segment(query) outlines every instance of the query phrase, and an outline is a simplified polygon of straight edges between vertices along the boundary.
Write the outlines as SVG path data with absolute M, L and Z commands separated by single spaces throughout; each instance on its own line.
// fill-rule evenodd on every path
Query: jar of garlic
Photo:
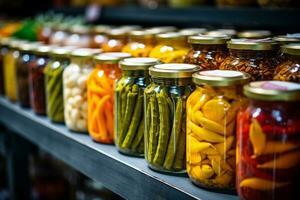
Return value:
M 63 83 L 64 105 L 64 113 L 65 121 L 66 125 L 70 130 L 78 132 L 87 132 L 87 99 L 87 78 L 92 70 L 92 57 L 95 52 L 91 49 L 76 49 L 71 54 L 71 62 L 68 66 L 64 71 L 63 76 Z

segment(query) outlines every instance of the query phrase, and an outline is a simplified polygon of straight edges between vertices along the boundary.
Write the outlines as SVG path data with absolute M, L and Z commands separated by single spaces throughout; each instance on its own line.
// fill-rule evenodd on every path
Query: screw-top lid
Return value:
M 293 33 L 295 34 L 290 34 L 277 36 L 273 38 L 274 40 L 275 41 L 281 44 L 297 43 L 300 43 L 300 33 Z
M 225 35 L 214 36 L 200 35 L 198 36 L 190 36 L 188 39 L 188 43 L 193 44 L 226 44 L 230 39 L 230 37 Z
M 252 82 L 244 86 L 244 94 L 248 97 L 252 99 L 255 99 L 265 101 L 299 101 L 300 99 L 300 84 L 291 82 L 277 81 L 259 81 L 257 82 Z
M 35 42 L 27 42 L 19 46 L 19 50 L 22 52 L 33 52 L 40 44 L 41 46 L 41 43 Z
M 243 72 L 227 70 L 209 70 L 207 71 L 203 71 L 193 74 L 193 82 L 196 84 L 201 85 L 220 86 L 224 86 L 239 85 L 244 84 L 250 81 L 251 76 L 248 74 Z
M 111 28 L 112 30 L 112 27 L 107 25 L 97 25 L 92 28 L 92 32 L 98 34 L 106 34 Z
M 271 36 L 273 34 L 270 31 L 266 30 L 248 30 L 246 31 L 240 32 L 236 35 L 240 38 L 253 39 L 261 39 L 266 38 Z
M 259 40 L 249 39 L 233 39 L 227 43 L 229 44 L 227 45 L 229 49 L 248 50 L 260 51 L 267 50 L 273 50 L 277 48 L 278 48 L 278 44 L 272 40 L 270 39 L 263 39 Z
M 122 25 L 124 26 L 120 26 L 119 29 L 122 29 L 128 31 L 138 30 L 142 28 L 140 25 Z
M 72 52 L 72 48 L 64 47 L 56 47 L 58 48 L 53 48 L 51 52 L 51 55 L 55 56 L 59 56 L 63 57 L 67 56 Z
M 47 55 L 51 53 L 49 52 L 51 52 L 53 48 L 57 48 L 57 46 L 45 45 L 39 45 L 35 47 L 33 51 L 34 51 L 35 54 L 42 55 Z
M 283 53 L 291 55 L 300 55 L 300 43 L 294 43 L 292 44 L 288 44 L 281 47 Z
M 185 28 L 187 29 L 183 29 L 179 31 L 179 33 L 187 37 L 190 36 L 192 36 L 202 34 L 206 32 L 208 30 L 204 28 Z
M 182 41 L 186 41 L 186 37 L 183 35 L 177 32 L 170 32 L 168 33 L 164 33 L 156 35 L 156 38 L 160 40 L 171 40 Z
M 28 42 L 28 41 L 21 40 L 15 39 L 11 39 L 8 44 L 8 46 L 12 49 L 18 49 L 24 44 Z
M 91 58 L 97 53 L 101 53 L 101 50 L 98 50 L 96 53 L 94 49 L 88 48 L 78 48 L 80 49 L 76 49 L 71 52 L 71 56 L 73 57 L 86 58 Z
M 150 33 L 153 34 L 158 34 L 170 32 L 173 32 L 177 30 L 177 28 L 172 26 L 162 26 L 158 27 L 153 27 L 146 29 L 145 30 Z
M 161 78 L 192 78 L 192 74 L 200 70 L 200 69 L 197 65 L 187 64 L 169 63 L 171 64 L 162 64 L 156 65 L 150 68 L 149 67 L 149 72 L 152 77 Z
M 107 64 L 115 64 L 120 63 L 118 62 L 126 58 L 130 58 L 131 56 L 132 55 L 128 53 L 118 52 L 109 52 L 107 53 L 103 53 L 98 55 L 94 57 L 94 59 L 96 63 Z
M 232 29 L 218 29 L 216 30 L 210 31 L 205 34 L 206 35 L 211 36 L 215 36 L 226 35 L 230 37 L 232 37 L 236 35 L 237 34 L 236 30 Z
M 91 28 L 87 26 L 81 25 L 74 25 L 70 28 L 70 32 L 72 33 L 79 34 L 87 34 L 91 33 Z
M 145 39 L 149 38 L 150 39 L 154 37 L 154 34 L 151 33 L 147 31 L 143 30 L 135 30 L 133 32 L 132 30 L 129 34 L 129 37 L 132 39 Z
M 121 61 L 120 64 L 121 69 L 126 70 L 146 70 L 151 67 L 153 66 L 161 63 L 159 59 L 155 58 L 143 57 L 139 57 L 137 58 L 127 58 Z
M 129 31 L 128 30 L 119 28 L 115 28 L 115 29 L 108 30 L 107 34 L 109 37 L 116 38 L 122 38 L 120 39 L 125 38 L 129 35 L 128 34 Z

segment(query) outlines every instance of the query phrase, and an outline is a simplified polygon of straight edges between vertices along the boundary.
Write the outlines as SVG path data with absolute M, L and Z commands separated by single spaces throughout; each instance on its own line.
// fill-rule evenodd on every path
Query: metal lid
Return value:
M 292 44 L 288 44 L 281 47 L 283 53 L 291 55 L 300 55 L 300 43 L 294 43 Z
M 27 41 L 15 39 L 11 39 L 9 42 L 8 46 L 12 49 L 19 49 L 23 44 L 27 43 Z
M 118 62 L 126 58 L 130 58 L 131 56 L 132 55 L 128 53 L 118 52 L 109 52 L 107 53 L 103 53 L 94 57 L 94 59 L 96 63 L 107 64 L 115 64 L 120 63 Z
M 98 26 L 94 26 L 92 29 L 93 32 L 97 34 L 106 34 L 108 30 L 109 30 L 113 27 L 106 25 L 96 25 Z
M 91 28 L 87 26 L 81 25 L 74 25 L 70 28 L 70 32 L 74 34 L 87 34 L 91 33 Z
M 150 38 L 150 39 L 154 37 L 154 34 L 151 33 L 147 31 L 143 30 L 136 30 L 129 32 L 129 37 L 133 39 L 137 39 Z
M 149 69 L 149 73 L 152 77 L 161 78 L 192 78 L 192 74 L 200 70 L 200 69 L 197 65 L 187 64 L 169 63 L 171 64 L 162 64 L 156 65 L 150 68 Z
M 188 39 L 188 43 L 193 44 L 226 44 L 230 39 L 230 37 L 225 35 L 214 36 L 200 35 L 198 36 L 190 36 Z
M 177 28 L 172 26 L 161 26 L 157 27 L 153 27 L 146 29 L 145 30 L 150 33 L 153 34 L 158 34 L 170 32 L 173 32 L 177 30 Z
M 93 50 L 95 49 L 87 48 L 78 48 L 80 49 L 76 49 L 71 52 L 71 56 L 73 57 L 82 58 L 91 58 L 97 53 Z M 101 51 L 98 52 L 101 53 Z
M 167 33 L 164 33 L 156 35 L 156 38 L 160 40 L 173 40 L 186 41 L 186 37 L 183 35 L 177 32 L 171 32 Z
M 273 38 L 273 40 L 282 44 L 295 43 L 300 43 L 300 33 L 296 33 L 294 34 L 280 35 Z
M 122 70 L 147 70 L 148 68 L 161 63 L 159 59 L 155 58 L 143 57 L 140 57 L 136 58 L 127 58 L 123 60 L 120 62 L 120 66 Z
M 56 47 L 58 48 L 53 48 L 51 52 L 51 55 L 56 56 L 63 56 L 61 57 L 67 56 L 71 53 L 72 49 L 71 48 L 61 47 Z
M 127 31 L 131 31 L 140 29 L 143 28 L 139 25 L 122 25 L 124 26 L 120 26 L 119 29 L 123 29 Z
M 25 43 L 19 46 L 19 50 L 22 52 L 32 52 L 34 51 L 36 47 L 40 45 L 40 43 L 34 43 L 28 42 L 26 43 Z
M 244 94 L 248 97 L 252 99 L 255 99 L 265 101 L 299 101 L 300 99 L 300 84 L 291 82 L 277 81 L 259 81 L 257 82 L 252 82 L 244 86 Z
M 109 37 L 118 38 L 126 38 L 128 34 L 129 31 L 124 29 L 116 28 L 117 29 L 112 29 L 107 32 L 107 34 Z
M 232 29 L 218 29 L 216 30 L 210 31 L 205 34 L 206 35 L 211 36 L 215 36 L 226 35 L 230 37 L 232 37 L 236 35 L 237 34 L 236 30 Z
M 244 84 L 250 81 L 251 76 L 248 74 L 243 72 L 227 70 L 209 70 L 207 71 L 203 71 L 193 74 L 193 82 L 196 84 L 201 85 L 220 86 L 224 86 L 239 85 Z
M 181 34 L 187 37 L 188 36 L 192 36 L 202 34 L 206 32 L 208 30 L 204 28 L 185 28 L 187 29 L 182 29 L 178 32 Z
M 230 49 L 247 50 L 261 51 L 266 50 L 273 50 L 277 48 L 278 48 L 278 44 L 272 40 L 268 39 L 255 40 L 247 39 L 233 39 L 227 43 L 228 45 L 226 46 Z
M 34 48 L 34 53 L 40 55 L 47 55 L 51 53 L 49 52 L 51 52 L 53 48 L 57 48 L 56 46 L 46 45 L 39 45 Z
M 273 34 L 270 31 L 266 30 L 248 30 L 246 31 L 240 32 L 236 35 L 240 38 L 253 39 L 260 39 L 269 37 Z

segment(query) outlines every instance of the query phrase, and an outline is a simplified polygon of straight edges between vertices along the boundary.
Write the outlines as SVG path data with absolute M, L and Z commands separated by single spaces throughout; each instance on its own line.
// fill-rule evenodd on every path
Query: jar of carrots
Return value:
M 115 141 L 116 145 L 120 152 L 130 155 L 138 156 L 142 156 L 144 153 L 144 113 L 143 109 L 144 93 L 144 89 L 148 86 L 150 82 L 150 78 L 149 74 L 148 69 L 153 66 L 160 63 L 159 59 L 151 58 L 139 57 L 141 58 L 127 58 L 120 62 L 120 66 L 123 72 L 121 79 L 117 81 L 116 85 L 115 94 L 116 99 L 115 126 L 116 137 Z
M 88 129 L 89 133 L 93 140 L 97 142 L 110 144 L 114 142 L 114 120 L 113 116 L 114 110 L 114 89 L 115 81 L 121 77 L 121 70 L 118 65 L 119 61 L 125 58 L 131 57 L 131 55 L 127 53 L 117 52 L 112 53 L 104 53 L 94 57 L 94 59 L 96 66 L 89 76 L 87 81 L 87 85 L 88 113 Z

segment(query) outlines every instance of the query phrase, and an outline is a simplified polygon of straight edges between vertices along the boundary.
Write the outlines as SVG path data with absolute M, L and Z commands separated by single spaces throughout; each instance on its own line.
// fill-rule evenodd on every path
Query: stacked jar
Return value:
M 7 38 L 0 38 L 0 95 L 4 95 L 5 94 L 4 83 L 4 58 L 7 53 L 8 53 L 8 49 L 9 39 Z
M 296 82 L 300 83 L 300 44 L 288 44 L 290 45 L 285 45 L 281 47 L 284 57 L 286 58 L 285 61 L 276 67 L 274 78 L 275 80 Z
M 145 90 L 144 97 L 145 129 L 145 158 L 148 164 L 152 169 L 164 172 L 175 173 L 184 173 L 186 168 L 186 109 L 186 101 L 188 97 L 194 89 L 192 81 L 192 74 L 199 70 L 198 66 L 187 64 L 162 64 L 150 68 L 149 71 L 152 81 L 152 82 Z
M 122 70 L 122 75 L 121 79 L 117 81 L 116 85 L 115 94 L 115 130 L 116 134 L 115 143 L 120 152 L 130 155 L 137 156 L 144 156 L 144 112 L 143 108 L 144 104 L 144 89 L 148 86 L 150 82 L 150 78 L 148 69 L 153 66 L 160 63 L 158 59 L 152 58 L 127 58 L 120 62 L 120 66 Z
M 298 108 L 300 101 L 300 85 L 295 83 L 278 81 L 262 81 L 258 82 L 253 82 L 244 87 L 244 93 L 250 100 L 248 107 L 238 115 L 237 138 L 237 187 L 239 196 L 244 200 L 250 200 L 281 199 L 292 200 L 296 198 L 299 190 L 300 170 L 300 134 L 300 112 Z
M 206 188 L 213 189 L 225 192 L 233 192 L 235 188 L 235 166 L 236 138 L 235 134 L 236 128 L 236 117 L 238 112 L 241 107 L 245 106 L 246 101 L 242 94 L 242 88 L 244 84 L 250 81 L 250 75 L 237 71 L 215 70 L 197 72 L 193 76 L 193 81 L 197 86 L 196 90 L 190 95 L 187 102 L 187 171 L 190 178 L 196 184 Z
M 108 39 L 101 47 L 104 52 L 121 52 L 124 47 L 127 43 L 128 37 L 128 31 L 125 29 L 117 28 L 119 29 L 113 29 L 107 32 L 107 35 Z
M 129 42 L 123 47 L 122 51 L 128 53 L 129 53 L 134 57 L 148 57 L 150 53 L 153 48 L 154 44 L 154 34 L 151 33 L 146 31 L 138 30 L 134 30 L 136 31 L 131 31 L 129 34 Z
M 156 39 L 158 43 L 152 50 L 149 55 L 149 57 L 157 58 L 161 60 L 164 63 L 183 63 L 186 55 L 187 54 L 189 50 L 185 36 L 179 33 L 171 32 L 173 33 L 165 33 L 156 35 Z
M 111 144 L 114 143 L 114 119 L 113 115 L 114 111 L 114 95 L 115 81 L 121 77 L 121 70 L 118 65 L 119 61 L 125 58 L 132 57 L 127 53 L 116 52 L 112 53 L 105 53 L 95 56 L 94 60 L 97 65 L 88 78 L 87 82 L 87 86 L 88 112 L 88 130 L 90 135 L 94 141 L 103 143 L 107 143 Z
M 70 130 L 80 132 L 87 132 L 87 116 L 88 112 L 87 91 L 87 79 L 93 68 L 92 58 L 95 53 L 90 49 L 76 49 L 71 54 L 71 62 L 65 69 L 63 73 L 63 83 L 64 105 L 64 113 L 65 121 L 66 125 Z
M 17 83 L 16 68 L 16 64 L 20 54 L 18 47 L 25 43 L 24 42 L 19 40 L 11 40 L 9 43 L 9 50 L 5 56 L 4 57 L 4 64 L 3 62 L 4 70 L 4 84 L 6 97 L 11 101 L 16 101 L 17 99 Z
M 35 56 L 31 62 L 29 64 L 29 81 L 30 99 L 30 103 L 31 107 L 36 114 L 45 115 L 46 113 L 46 101 L 45 86 L 44 69 L 48 63 L 49 61 L 49 55 L 51 50 L 51 46 L 40 45 L 35 48 L 33 52 Z
M 65 68 L 69 65 L 70 61 L 69 59 L 70 49 L 61 47 L 55 48 L 51 51 L 50 60 L 44 70 L 45 76 L 46 98 L 47 111 L 47 115 L 51 121 L 59 123 L 64 123 L 64 113 L 63 90 L 63 72 Z
M 30 107 L 30 103 L 29 82 L 29 65 L 32 60 L 35 59 L 33 53 L 34 48 L 39 44 L 33 43 L 25 43 L 19 48 L 20 52 L 20 55 L 18 59 L 17 58 L 16 66 L 17 86 L 17 96 L 18 102 L 21 106 L 26 107 Z
M 237 39 L 233 39 L 228 43 L 228 47 L 230 52 L 230 56 L 226 59 L 224 61 L 220 66 L 220 70 L 233 70 L 238 71 L 245 72 L 251 75 L 253 80 L 272 80 L 274 74 L 275 68 L 278 64 L 278 58 L 277 60 L 278 51 L 278 47 L 277 43 L 276 43 L 271 40 L 251 40 Z
M 227 41 L 231 39 L 227 36 L 190 36 L 188 42 L 191 44 L 192 48 L 187 55 L 185 59 L 185 63 L 193 64 L 198 65 L 200 66 L 202 70 L 212 70 L 219 69 L 220 64 L 228 57 L 229 53 L 226 46 Z

